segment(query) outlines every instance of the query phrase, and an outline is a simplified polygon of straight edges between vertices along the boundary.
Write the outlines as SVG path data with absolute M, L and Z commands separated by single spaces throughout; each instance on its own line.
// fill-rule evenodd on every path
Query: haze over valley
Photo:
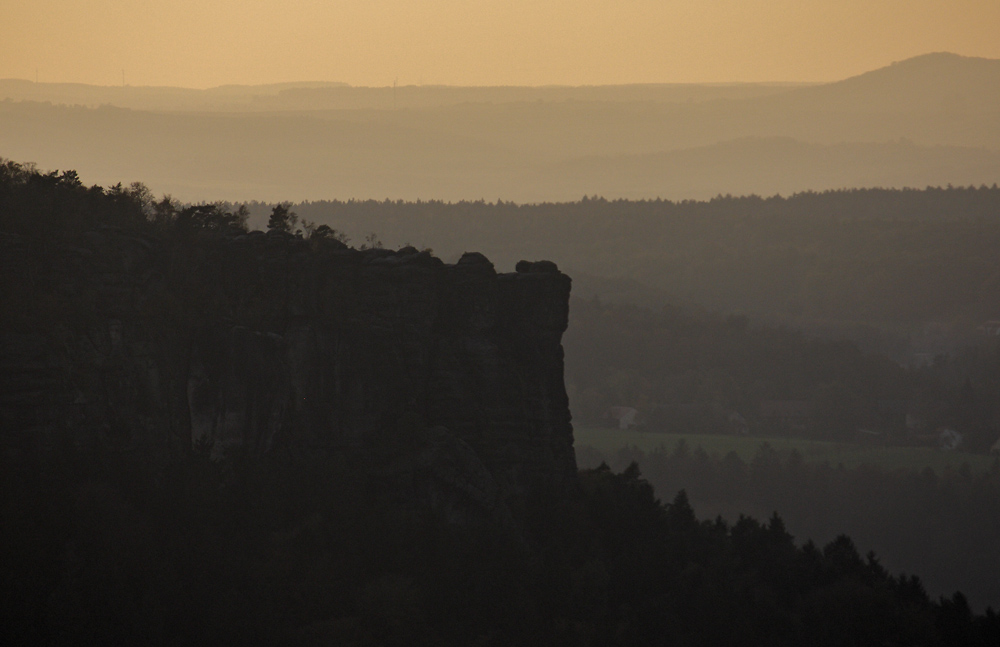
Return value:
M 42 168 L 75 168 L 87 182 L 108 184 L 130 177 L 183 201 L 382 199 L 497 200 L 529 202 L 578 200 L 583 195 L 636 199 L 705 199 L 724 193 L 769 195 L 850 187 L 912 187 L 993 184 L 1000 166 L 1000 60 L 970 58 L 944 53 L 924 55 L 833 84 L 642 85 L 611 87 L 354 87 L 325 83 L 193 90 L 0 82 L 0 149 L 11 159 L 35 161 Z

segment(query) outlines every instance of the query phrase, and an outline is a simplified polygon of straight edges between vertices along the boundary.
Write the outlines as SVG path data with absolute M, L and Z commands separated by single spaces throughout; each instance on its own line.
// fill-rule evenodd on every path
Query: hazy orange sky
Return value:
M 354 85 L 429 84 L 483 85 L 598 84 L 646 82 L 822 81 L 839 79 L 933 50 L 1000 59 L 1000 0 L 264 0 L 0 0 L 0 78 L 37 78 L 41 81 L 120 85 L 124 68 L 127 84 L 206 87 L 230 83 L 251 84 L 290 81 L 343 81 Z

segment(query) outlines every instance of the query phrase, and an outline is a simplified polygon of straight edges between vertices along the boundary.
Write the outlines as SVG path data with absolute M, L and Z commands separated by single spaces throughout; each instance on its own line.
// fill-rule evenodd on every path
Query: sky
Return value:
M 1000 0 L 0 0 L 0 78 L 110 85 L 128 85 L 166 85 L 201 88 L 227 84 L 255 84 L 295 81 L 340 81 L 355 85 L 384 86 L 393 84 L 510 85 L 795 81 L 834 81 L 924 53 L 942 51 L 1000 59 Z

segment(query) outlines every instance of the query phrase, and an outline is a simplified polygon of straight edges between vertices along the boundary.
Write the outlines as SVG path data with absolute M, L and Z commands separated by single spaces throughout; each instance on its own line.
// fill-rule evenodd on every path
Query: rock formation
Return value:
M 563 382 L 562 334 L 567 324 L 570 279 L 549 262 L 519 263 L 515 273 L 500 273 L 482 254 L 468 253 L 452 266 L 414 248 L 353 250 L 333 240 L 307 240 L 279 232 L 196 236 L 183 240 L 133 236 L 111 228 L 41 245 L 12 234 L 0 236 L 3 298 L 8 305 L 0 335 L 0 419 L 6 451 L 19 452 L 66 442 L 158 457 L 193 445 L 210 446 L 217 456 L 236 451 L 259 456 L 274 451 L 340 451 L 417 426 L 429 439 L 406 462 L 415 471 L 446 454 L 456 459 L 441 478 L 454 484 L 461 480 L 459 465 L 480 464 L 489 474 L 465 478 L 466 497 L 509 500 L 571 489 L 576 472 L 568 403 Z

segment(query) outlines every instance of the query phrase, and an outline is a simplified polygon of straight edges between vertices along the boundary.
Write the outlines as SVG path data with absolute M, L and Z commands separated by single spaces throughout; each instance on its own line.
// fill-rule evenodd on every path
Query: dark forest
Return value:
M 986 347 L 921 367 L 904 365 L 878 349 L 750 321 L 746 313 L 909 324 L 929 315 L 986 319 L 997 274 L 997 188 L 838 192 L 781 199 L 727 198 L 701 203 L 587 201 L 534 206 L 476 203 L 337 203 L 269 206 L 269 232 L 249 231 L 259 205 L 185 204 L 155 199 L 142 184 L 86 187 L 74 172 L 45 172 L 6 160 L 0 165 L 2 500 L 0 532 L 2 623 L 5 644 L 238 644 L 997 645 L 1000 621 L 994 609 L 973 609 L 964 593 L 930 596 L 919 574 L 889 572 L 869 549 L 843 534 L 821 545 L 789 533 L 781 507 L 765 516 L 699 520 L 694 496 L 759 507 L 752 494 L 764 489 L 791 511 L 832 507 L 831 524 L 850 516 L 850 505 L 862 499 L 919 532 L 928 515 L 954 526 L 995 517 L 997 473 L 946 477 L 836 473 L 763 451 L 752 465 L 686 450 L 607 457 L 572 453 L 569 402 L 576 420 L 599 419 L 603 408 L 627 396 L 613 384 L 639 384 L 635 402 L 712 402 L 750 412 L 761 398 L 810 400 L 821 413 L 803 429 L 779 431 L 838 439 L 878 420 L 878 401 L 923 401 L 937 417 L 927 424 L 966 425 L 973 448 L 985 453 L 996 424 L 996 350 Z M 592 254 L 590 272 L 627 263 L 622 273 L 682 299 L 676 307 L 621 305 L 590 298 L 569 302 L 568 280 L 551 261 L 518 261 L 514 272 L 498 272 L 482 254 L 464 254 L 453 263 L 395 241 L 432 244 L 414 225 L 444 230 L 458 223 L 497 244 L 524 240 L 523 258 L 553 258 L 567 270 Z M 315 392 L 297 382 L 296 335 L 307 349 L 337 359 L 330 372 L 313 374 L 351 395 L 343 402 L 302 402 Z M 885 304 L 886 286 L 904 284 L 951 254 L 964 260 L 919 297 Z M 748 269 L 776 248 L 797 264 L 792 285 Z M 219 422 L 198 436 L 200 408 L 245 421 L 238 443 Z M 884 427 L 889 442 L 917 442 L 890 421 Z M 378 234 L 350 247 L 355 222 Z M 654 259 L 631 244 L 638 236 L 664 252 Z M 740 275 L 768 277 L 758 288 L 735 284 Z M 846 254 L 860 230 L 872 246 Z M 854 289 L 861 273 L 877 276 L 865 290 Z M 563 330 L 570 399 L 563 384 Z M 737 296 L 757 293 L 755 310 Z M 231 348 L 251 349 L 242 365 Z

